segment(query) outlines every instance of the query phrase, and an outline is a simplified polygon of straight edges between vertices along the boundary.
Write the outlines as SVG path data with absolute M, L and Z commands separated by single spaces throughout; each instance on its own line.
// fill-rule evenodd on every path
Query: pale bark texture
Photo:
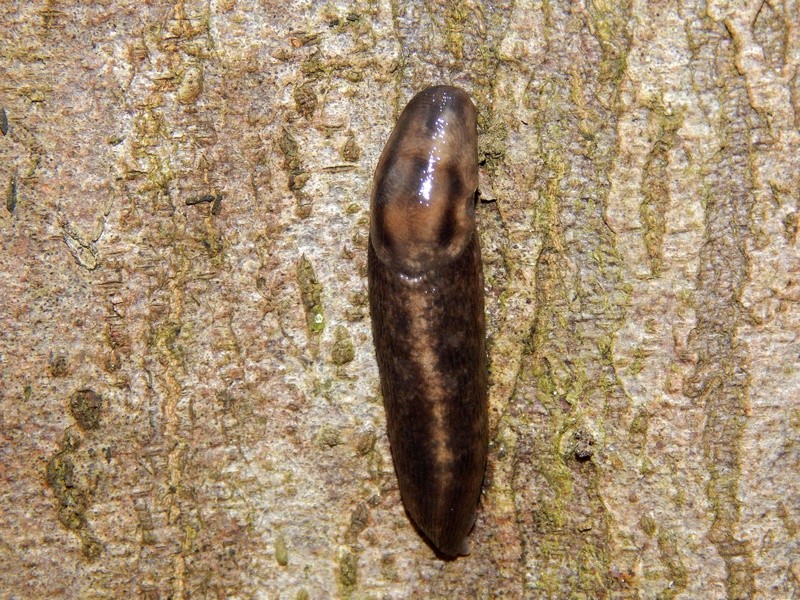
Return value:
M 33 598 L 800 598 L 800 6 L 798 0 L 738 1 L 337 1 L 5 1 L 0 4 L 0 476 L 0 598 Z M 387 442 L 366 299 L 366 251 L 372 170 L 395 119 L 413 92 L 442 82 L 469 90 L 479 110 L 482 203 L 478 208 L 485 271 L 490 372 L 490 457 L 482 502 L 468 557 L 443 562 L 414 530 L 402 509 Z

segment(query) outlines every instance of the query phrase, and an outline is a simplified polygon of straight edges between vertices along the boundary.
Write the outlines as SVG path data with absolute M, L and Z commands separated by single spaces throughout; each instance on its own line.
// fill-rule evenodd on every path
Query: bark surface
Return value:
M 221 0 L 207 1 L 0 2 L 0 598 L 800 598 L 800 7 L 797 0 L 739 1 L 321 1 Z M 479 110 L 482 204 L 477 208 L 485 271 L 490 379 L 490 451 L 487 478 L 469 557 L 442 562 L 414 530 L 402 509 L 386 437 L 367 306 L 366 261 L 371 173 L 397 115 L 413 93 L 438 82 L 469 90 Z

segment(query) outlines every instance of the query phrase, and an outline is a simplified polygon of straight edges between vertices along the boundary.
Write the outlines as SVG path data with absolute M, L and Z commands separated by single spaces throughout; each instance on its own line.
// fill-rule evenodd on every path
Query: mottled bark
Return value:
M 465 598 L 800 598 L 800 6 L 796 0 L 745 1 L 407 2 L 129 2 L 0 2 L 0 496 L 0 596 L 4 598 Z M 403 512 L 389 454 L 366 303 L 366 252 L 371 172 L 398 113 L 415 91 L 437 82 L 469 90 L 479 110 L 482 199 L 478 212 L 484 263 L 490 372 L 490 451 L 486 485 L 469 556 L 445 563 L 418 535 Z

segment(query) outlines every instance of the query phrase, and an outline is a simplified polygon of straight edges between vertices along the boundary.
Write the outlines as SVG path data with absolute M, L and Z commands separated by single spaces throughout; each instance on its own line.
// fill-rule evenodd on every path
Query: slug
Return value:
M 475 226 L 475 205 L 478 179 L 476 109 L 467 93 L 453 86 L 433 86 L 415 95 L 403 111 L 381 155 L 374 174 L 368 256 L 368 285 L 373 334 L 391 451 L 403 504 L 416 526 L 442 555 L 453 556 L 469 554 L 467 537 L 475 522 L 484 476 L 488 445 L 488 419 L 483 276 L 478 235 Z

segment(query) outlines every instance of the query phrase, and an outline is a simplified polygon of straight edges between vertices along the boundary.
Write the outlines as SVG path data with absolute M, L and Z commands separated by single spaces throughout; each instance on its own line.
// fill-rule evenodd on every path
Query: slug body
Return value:
M 478 176 L 475 107 L 467 94 L 456 87 L 436 86 L 418 93 L 404 109 L 382 153 L 374 175 L 368 257 L 369 297 L 374 339 L 391 450 L 404 506 L 416 525 L 442 554 L 453 556 L 470 553 L 466 538 L 474 524 L 485 471 L 488 442 L 487 378 L 482 266 L 474 213 Z

